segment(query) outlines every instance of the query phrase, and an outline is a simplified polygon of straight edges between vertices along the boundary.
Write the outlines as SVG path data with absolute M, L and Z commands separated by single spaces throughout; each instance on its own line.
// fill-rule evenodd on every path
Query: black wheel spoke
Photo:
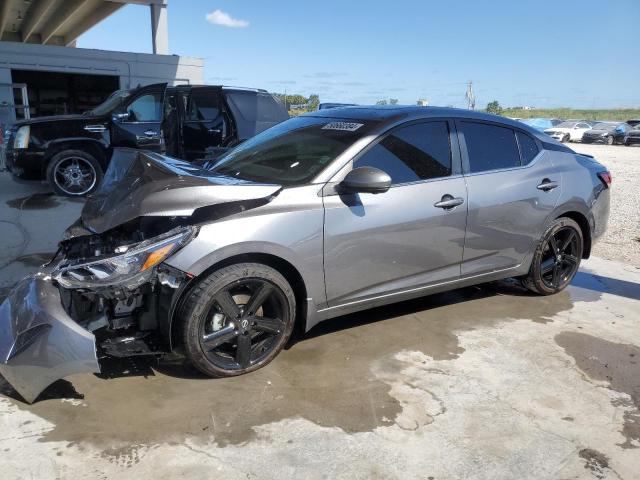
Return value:
M 240 314 L 240 309 L 236 303 L 232 296 L 228 290 L 223 290 L 218 293 L 215 298 L 216 302 L 222 311 L 225 316 L 230 319 L 234 319 L 239 318 Z
M 241 368 L 246 368 L 250 365 L 251 353 L 251 337 L 249 333 L 238 335 L 237 340 L 237 346 L 235 360 L 239 364 Z
M 266 300 L 270 294 L 272 290 L 271 284 L 266 283 L 262 283 L 259 287 L 252 295 L 246 305 L 244 310 L 246 315 L 251 315 L 255 314 Z
M 567 264 L 572 265 L 577 265 L 578 261 L 578 259 L 573 255 L 565 255 L 564 258 L 564 260 Z
M 237 335 L 234 324 L 233 323 L 217 331 L 207 334 L 202 337 L 201 343 L 205 349 L 211 350 L 225 343 L 227 343 L 234 339 Z
M 557 264 L 556 264 L 553 269 L 552 285 L 557 288 L 560 284 L 561 273 L 561 265 Z
M 555 256 L 557 254 L 558 250 L 558 245 L 555 236 L 551 236 L 549 240 L 549 244 L 553 255 Z
M 543 275 L 547 274 L 552 271 L 555 265 L 555 259 L 553 258 L 549 258 L 541 263 L 541 274 Z
M 253 317 L 252 320 L 255 324 L 253 327 L 254 330 L 273 334 L 277 334 L 283 331 L 284 327 L 284 322 L 277 318 L 257 317 Z
M 568 246 L 569 247 L 574 238 L 575 238 L 576 234 L 573 230 L 570 230 L 570 231 L 566 238 L 560 247 L 560 251 L 564 253 Z

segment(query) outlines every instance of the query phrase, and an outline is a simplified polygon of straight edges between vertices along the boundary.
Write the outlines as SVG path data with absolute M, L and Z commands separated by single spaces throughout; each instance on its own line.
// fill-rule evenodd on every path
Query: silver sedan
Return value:
M 0 307 L 0 373 L 30 402 L 50 383 L 71 373 L 99 371 L 101 358 L 162 354 L 180 348 L 197 369 L 214 378 L 249 373 L 268 364 L 284 347 L 296 327 L 305 332 L 324 320 L 360 310 L 464 286 L 511 277 L 518 278 L 527 289 L 545 296 L 565 289 L 607 225 L 611 174 L 593 158 L 578 153 L 520 122 L 466 110 L 410 107 L 376 108 L 350 107 L 319 111 L 283 122 L 208 163 L 193 164 L 134 150 L 117 150 L 100 189 L 88 201 L 79 220 L 64 234 L 59 252 L 41 272 L 22 281 Z

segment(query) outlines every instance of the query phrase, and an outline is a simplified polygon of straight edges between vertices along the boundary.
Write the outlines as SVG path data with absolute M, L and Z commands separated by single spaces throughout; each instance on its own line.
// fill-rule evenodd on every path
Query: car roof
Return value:
M 386 123 L 434 118 L 451 118 L 483 120 L 502 124 L 524 130 L 533 134 L 538 132 L 526 124 L 505 117 L 472 110 L 447 107 L 418 106 L 377 105 L 373 106 L 359 106 L 339 107 L 330 109 L 318 110 L 304 114 L 305 116 L 365 121 L 375 121 Z

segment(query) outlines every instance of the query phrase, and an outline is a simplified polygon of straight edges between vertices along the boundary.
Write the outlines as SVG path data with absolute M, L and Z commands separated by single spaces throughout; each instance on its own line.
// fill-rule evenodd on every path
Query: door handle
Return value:
M 158 132 L 153 130 L 148 130 L 144 132 L 144 135 L 148 137 L 154 137 L 158 136 Z
M 554 189 L 558 187 L 559 185 L 557 182 L 549 180 L 550 179 L 546 178 L 542 180 L 542 181 L 538 186 L 537 184 L 537 189 L 544 191 L 549 191 Z
M 217 128 L 218 129 L 214 128 L 209 128 L 208 131 L 210 133 L 221 133 L 222 131 L 221 129 Z
M 451 209 L 464 203 L 464 199 L 460 197 L 454 197 L 448 194 L 447 194 L 442 197 L 441 201 L 434 203 L 434 207 L 446 209 Z

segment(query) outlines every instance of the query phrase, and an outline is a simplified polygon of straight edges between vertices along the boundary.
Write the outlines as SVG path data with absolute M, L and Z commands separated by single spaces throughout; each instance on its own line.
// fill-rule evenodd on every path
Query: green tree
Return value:
M 503 108 L 502 108 L 497 100 L 495 100 L 489 103 L 488 102 L 486 109 L 487 113 L 498 115 L 501 115 L 503 112 Z
M 389 104 L 392 105 L 397 105 L 398 103 L 398 99 L 390 98 L 389 100 Z
M 378 101 L 377 100 L 376 105 L 387 105 L 387 100 L 385 99 L 383 99 Z
M 307 106 L 308 106 L 308 110 L 311 111 L 317 110 L 320 100 L 319 95 L 315 94 L 311 94 L 308 99 Z

